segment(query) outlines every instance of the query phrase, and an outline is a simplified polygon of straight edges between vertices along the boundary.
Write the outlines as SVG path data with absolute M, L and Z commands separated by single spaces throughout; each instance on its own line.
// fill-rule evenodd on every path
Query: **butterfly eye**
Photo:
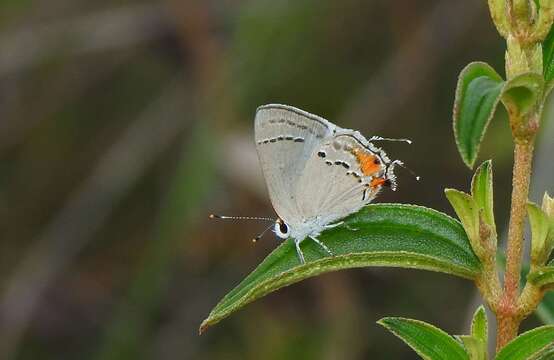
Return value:
M 274 227 L 274 231 L 279 238 L 286 239 L 288 238 L 290 234 L 288 225 L 285 222 L 280 219 L 278 219 L 275 223 Z

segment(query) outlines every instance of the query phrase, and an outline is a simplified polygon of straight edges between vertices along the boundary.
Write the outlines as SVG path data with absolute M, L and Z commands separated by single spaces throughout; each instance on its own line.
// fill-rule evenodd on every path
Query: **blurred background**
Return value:
M 420 182 L 399 169 L 399 191 L 383 193 L 376 201 L 420 204 L 453 214 L 442 192 L 445 186 L 468 190 L 471 174 L 458 156 L 451 128 L 451 111 L 458 72 L 471 60 L 486 60 L 503 74 L 504 45 L 490 21 L 485 0 L 342 0 L 257 0 L 167 1 L 3 0 L 0 4 L 0 359 L 412 359 L 417 356 L 374 322 L 384 316 L 405 316 L 430 322 L 453 334 L 467 331 L 470 316 L 480 302 L 470 282 L 438 273 L 377 268 L 352 270 L 323 275 L 281 290 L 255 302 L 198 337 L 198 326 L 218 300 L 240 281 L 278 244 L 271 235 L 254 245 L 249 240 L 265 226 L 258 223 L 209 221 L 208 213 L 273 216 L 261 174 L 253 141 L 253 114 L 258 105 L 273 102 L 294 105 L 370 136 L 409 137 L 415 144 L 384 143 L 391 157 L 401 159 L 423 178 Z M 481 159 L 494 158 L 497 224 L 506 224 L 511 180 L 512 144 L 504 110 L 493 121 L 484 142 Z M 539 201 L 545 189 L 553 190 L 554 172 L 546 154 L 553 152 L 554 128 L 547 123 L 539 140 L 532 200 Z M 539 323 L 533 317 L 524 324 L 526 328 Z

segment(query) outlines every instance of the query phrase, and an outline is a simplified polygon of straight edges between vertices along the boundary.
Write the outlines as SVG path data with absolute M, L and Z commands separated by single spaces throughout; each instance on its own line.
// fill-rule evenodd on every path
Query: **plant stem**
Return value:
M 509 342 L 516 337 L 518 332 L 519 324 L 521 320 L 511 315 L 501 315 L 499 312 L 497 315 L 497 331 L 496 348 L 496 352 L 498 352 Z
M 524 140 L 516 138 L 514 153 L 514 161 L 512 185 L 512 198 L 507 246 L 506 253 L 506 266 L 504 288 L 504 292 L 499 304 L 497 311 L 497 321 L 498 325 L 497 342 L 497 350 L 501 348 L 508 342 L 516 336 L 522 317 L 518 310 L 519 283 L 522 259 L 523 239 L 525 220 L 527 211 L 526 206 L 528 198 L 530 177 L 532 169 L 532 162 L 534 143 L 534 137 L 530 137 Z

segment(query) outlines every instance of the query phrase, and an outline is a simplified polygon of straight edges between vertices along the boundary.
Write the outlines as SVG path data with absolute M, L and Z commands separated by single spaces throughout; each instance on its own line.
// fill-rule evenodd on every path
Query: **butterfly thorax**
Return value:
M 306 219 L 299 223 L 285 224 L 289 227 L 288 237 L 294 238 L 298 241 L 301 241 L 308 237 L 316 237 L 320 235 L 322 231 L 324 231 L 329 222 L 325 220 L 318 216 L 310 219 Z

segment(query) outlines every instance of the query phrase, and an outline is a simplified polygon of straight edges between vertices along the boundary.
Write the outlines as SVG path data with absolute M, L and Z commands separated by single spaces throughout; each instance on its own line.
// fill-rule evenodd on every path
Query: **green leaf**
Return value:
M 506 6 L 504 0 L 489 0 L 489 7 L 492 19 L 497 29 L 501 36 L 505 38 L 509 36 L 510 30 L 510 24 L 506 15 L 507 14 L 506 10 Z
M 517 75 L 506 83 L 494 69 L 484 62 L 473 62 L 464 68 L 460 74 L 457 85 L 453 114 L 453 125 L 457 146 L 463 160 L 469 168 L 473 168 L 481 142 L 488 126 L 494 114 L 500 98 L 510 113 L 515 114 L 514 119 L 525 119 L 524 115 L 533 110 L 542 98 L 544 87 L 543 77 L 533 72 L 529 72 Z
M 539 206 L 531 202 L 528 202 L 527 207 L 532 236 L 532 241 L 531 258 L 534 264 L 543 265 L 547 260 L 551 250 L 547 240 L 550 228 L 550 221 L 548 217 Z
M 504 82 L 500 75 L 491 67 L 487 64 L 482 62 L 473 62 L 466 66 L 460 74 L 457 85 L 453 113 L 453 123 L 454 133 L 457 145 L 462 158 L 468 167 L 473 168 L 481 142 L 484 136 L 487 127 L 494 114 L 497 105 L 501 97 L 502 91 L 504 86 Z
M 386 328 L 406 343 L 425 360 L 469 360 L 469 357 L 462 345 L 449 335 L 443 331 L 431 325 L 421 321 L 402 318 L 389 317 L 379 320 L 378 323 Z
M 299 263 L 292 239 L 287 240 L 276 249 L 249 275 L 234 289 L 220 301 L 201 325 L 201 330 L 218 322 L 249 303 L 280 288 L 319 274 L 342 269 L 372 266 L 388 266 L 423 269 L 447 273 L 471 279 L 475 278 L 480 272 L 480 263 L 472 250 L 464 230 L 459 222 L 442 213 L 419 206 L 396 204 L 372 204 L 344 219 L 344 224 L 323 232 L 319 237 L 337 256 L 331 257 L 312 241 L 306 238 L 301 244 L 307 263 L 303 265 Z
M 472 336 L 459 336 L 459 338 L 462 342 L 466 351 L 469 355 L 469 359 L 474 360 L 486 360 L 486 347 L 485 343 L 478 339 Z
M 544 348 L 544 349 L 537 353 L 531 357 L 527 359 L 531 360 L 554 360 L 554 345 L 552 345 Z
M 527 360 L 531 357 L 536 355 L 551 345 L 554 340 L 554 326 L 550 325 L 539 327 L 524 333 L 519 336 L 506 345 L 497 355 L 495 359 L 498 360 Z
M 482 304 L 476 311 L 473 316 L 471 327 L 471 336 L 481 341 L 486 344 L 488 340 L 488 323 L 487 319 L 486 312 Z
M 554 221 L 554 198 L 550 197 L 548 193 L 549 192 L 545 192 L 543 196 L 542 207 L 542 209 L 548 216 L 550 218 Z
M 548 233 L 546 239 L 546 253 L 547 251 L 546 257 L 548 258 L 554 247 L 554 200 L 546 191 L 543 197 L 542 205 L 541 209 L 548 219 L 549 227 Z
M 549 324 L 554 325 L 554 293 L 550 292 L 547 292 L 535 312 L 538 318 L 545 324 Z
M 461 222 L 474 248 L 480 249 L 482 247 L 479 243 L 479 207 L 474 199 L 470 195 L 455 189 L 445 189 L 445 194 Z
M 493 183 L 492 164 L 491 159 L 482 163 L 477 170 L 472 180 L 471 188 L 472 196 L 479 208 L 483 210 L 483 216 L 485 221 L 496 234 L 496 228 L 493 207 Z
M 480 306 L 474 313 L 471 326 L 471 333 L 469 336 L 463 335 L 458 337 L 462 342 L 471 360 L 486 360 L 487 356 L 488 330 L 488 324 L 485 310 L 483 306 Z
M 554 27 L 552 27 L 549 32 L 547 36 L 542 44 L 543 56 L 543 74 L 547 89 L 551 89 L 552 85 L 552 81 L 554 78 Z
M 535 108 L 537 104 L 542 98 L 544 86 L 544 81 L 541 75 L 531 72 L 518 75 L 506 82 L 504 86 L 502 98 L 503 103 L 510 113 L 516 115 L 515 118 L 521 118 Z
M 554 265 L 550 265 L 546 266 L 538 267 L 527 275 L 527 279 L 535 285 L 541 287 L 546 286 L 550 286 L 554 284 Z

